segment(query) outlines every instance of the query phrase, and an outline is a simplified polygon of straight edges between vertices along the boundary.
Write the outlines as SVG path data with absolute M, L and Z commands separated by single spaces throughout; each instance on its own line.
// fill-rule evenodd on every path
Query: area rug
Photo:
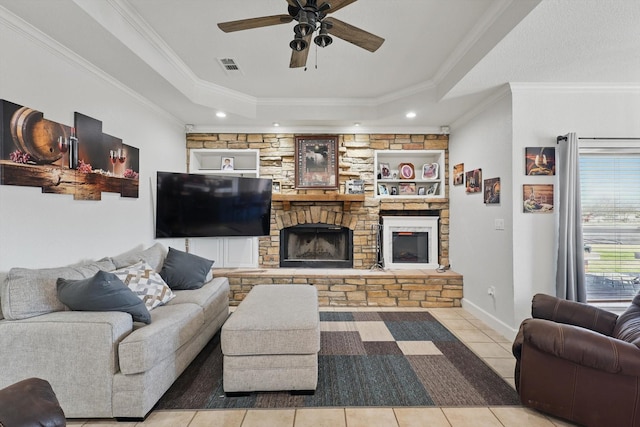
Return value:
M 453 407 L 515 405 L 521 404 L 515 390 L 431 315 L 426 312 L 321 312 L 321 349 L 319 355 L 319 370 L 317 391 L 312 395 L 292 395 L 287 392 L 263 392 L 237 397 L 225 397 L 222 381 L 222 358 L 219 333 L 214 337 L 156 405 L 156 409 L 273 408 L 312 407 L 363 407 L 442 406 Z

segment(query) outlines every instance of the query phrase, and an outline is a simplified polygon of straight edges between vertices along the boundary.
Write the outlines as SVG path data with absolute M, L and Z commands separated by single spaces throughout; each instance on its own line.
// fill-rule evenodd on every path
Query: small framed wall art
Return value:
M 466 183 L 466 193 L 480 193 L 482 190 L 482 169 L 475 169 L 465 173 Z
M 554 206 L 554 191 L 553 184 L 523 184 L 523 213 L 549 213 L 553 212 Z
M 492 178 L 484 180 L 484 204 L 500 204 L 500 178 Z
M 453 183 L 455 186 L 464 184 L 464 163 L 461 163 L 454 165 L 453 169 L 454 179 Z
M 309 188 L 338 189 L 338 138 L 335 136 L 297 136 L 295 144 L 295 187 L 300 189 Z
M 555 175 L 555 147 L 526 147 L 525 150 L 526 175 L 532 176 L 535 175 Z

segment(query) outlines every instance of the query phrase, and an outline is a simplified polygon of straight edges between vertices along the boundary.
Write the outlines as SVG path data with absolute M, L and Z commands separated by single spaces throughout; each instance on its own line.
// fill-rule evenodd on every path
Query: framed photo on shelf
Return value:
M 426 195 L 426 187 L 422 186 L 418 188 L 418 195 Z
M 296 188 L 311 188 L 334 189 L 338 189 L 338 138 L 335 136 L 298 136 L 295 142 L 295 184 Z
M 401 195 L 415 195 L 416 193 L 416 185 L 415 183 L 411 183 L 401 182 L 399 185 L 399 191 Z
M 389 192 L 387 186 L 384 184 L 378 184 L 378 194 L 381 195 L 389 195 Z
M 392 186 L 391 189 L 390 194 L 393 195 L 398 195 L 398 187 L 396 186 Z
M 348 180 L 345 184 L 345 189 L 346 194 L 363 194 L 364 192 L 364 181 L 362 180 Z
M 438 177 L 439 165 L 438 163 L 428 163 L 423 165 L 422 170 L 422 179 L 426 180 L 431 179 L 437 179 Z
M 426 187 L 426 195 L 436 195 L 438 190 L 439 183 L 432 183 Z
M 380 163 L 379 166 L 379 171 L 381 179 L 387 179 L 391 178 L 391 171 L 389 165 L 389 163 Z
M 400 179 L 415 179 L 415 172 L 414 165 L 411 163 L 400 163 L 399 166 L 399 171 Z
M 221 160 L 221 170 L 234 170 L 234 157 L 223 157 Z

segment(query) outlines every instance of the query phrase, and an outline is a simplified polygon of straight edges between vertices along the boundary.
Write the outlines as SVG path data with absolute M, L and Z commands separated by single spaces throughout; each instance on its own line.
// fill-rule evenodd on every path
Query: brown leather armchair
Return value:
M 55 394 L 49 383 L 45 380 L 37 378 L 28 378 L 0 390 L 0 427 L 33 427 L 37 426 L 48 427 L 62 427 L 67 425 L 64 413 L 60 406 Z
M 585 426 L 620 427 L 640 425 L 640 295 L 636 296 L 626 311 L 619 316 L 613 313 L 585 304 L 568 301 L 538 293 L 532 300 L 532 318 L 523 321 L 513 345 L 513 353 L 516 358 L 515 383 L 523 405 Z

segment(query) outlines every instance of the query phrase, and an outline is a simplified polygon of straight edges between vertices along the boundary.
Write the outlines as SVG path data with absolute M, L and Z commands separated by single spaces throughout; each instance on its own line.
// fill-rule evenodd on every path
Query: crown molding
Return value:
M 93 0 L 72 0 L 115 37 L 128 47 L 140 58 L 184 95 L 194 103 L 214 109 L 219 109 L 248 118 L 255 118 L 259 107 L 309 106 L 322 107 L 338 106 L 359 108 L 364 107 L 378 108 L 395 101 L 427 91 L 435 89 L 435 83 L 430 80 L 390 93 L 378 97 L 360 98 L 259 98 L 239 92 L 199 78 L 143 19 L 128 0 L 108 0 L 104 3 Z
M 551 83 L 539 82 L 511 82 L 509 85 L 513 93 L 539 92 L 550 93 L 640 93 L 640 83 L 627 82 L 615 83 L 617 82 L 605 83 L 590 83 L 586 82 L 578 83 L 569 83 L 555 82 Z
M 511 88 L 509 84 L 505 84 L 500 86 L 491 94 L 478 104 L 472 108 L 450 124 L 451 129 L 459 128 L 504 98 L 511 95 Z
M 90 73 L 126 94 L 140 104 L 149 109 L 163 116 L 169 120 L 179 125 L 182 125 L 182 121 L 121 82 L 64 46 L 28 23 L 5 8 L 0 5 L 0 23 L 5 27 L 50 53 L 54 56 L 58 58 Z
M 282 126 L 277 127 L 271 126 L 202 126 L 194 125 L 192 129 L 188 133 L 228 133 L 251 134 L 353 134 L 445 134 L 440 127 L 415 127 L 359 126 L 296 126 L 292 127 Z

